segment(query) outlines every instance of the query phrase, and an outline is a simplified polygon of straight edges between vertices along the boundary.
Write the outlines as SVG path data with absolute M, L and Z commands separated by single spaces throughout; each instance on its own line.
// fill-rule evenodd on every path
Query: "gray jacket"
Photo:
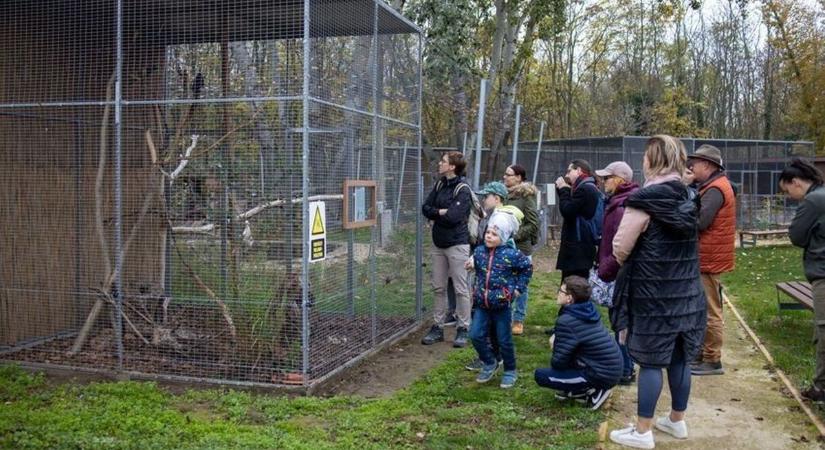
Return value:
M 789 228 L 789 236 L 792 243 L 797 246 L 804 248 L 803 264 L 806 278 L 811 281 L 825 278 L 825 186 L 814 186 L 810 188 L 799 206 Z

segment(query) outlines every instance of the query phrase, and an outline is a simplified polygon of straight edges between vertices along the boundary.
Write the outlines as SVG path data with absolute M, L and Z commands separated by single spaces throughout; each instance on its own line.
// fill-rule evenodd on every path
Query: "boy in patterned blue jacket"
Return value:
M 495 326 L 497 342 L 503 359 L 504 370 L 500 388 L 511 388 L 517 379 L 515 351 L 512 339 L 510 302 L 525 291 L 532 274 L 532 262 L 516 248 L 511 238 L 518 229 L 518 221 L 511 213 L 495 211 L 490 217 L 484 237 L 484 245 L 477 246 L 469 265 L 475 268 L 475 284 L 473 292 L 474 310 L 471 325 L 470 338 L 484 365 L 476 380 L 479 384 L 487 382 L 495 375 L 498 365 L 489 340 L 490 325 Z

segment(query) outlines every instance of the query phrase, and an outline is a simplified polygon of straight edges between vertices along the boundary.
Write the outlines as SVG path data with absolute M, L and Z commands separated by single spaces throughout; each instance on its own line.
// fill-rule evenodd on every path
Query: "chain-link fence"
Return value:
M 813 158 L 815 154 L 813 143 L 805 141 L 772 141 L 754 140 L 681 138 L 690 155 L 703 144 L 713 145 L 720 149 L 727 174 L 737 192 L 737 224 L 739 228 L 762 229 L 786 225 L 794 215 L 795 203 L 779 193 L 778 178 L 782 170 L 792 156 Z M 620 160 L 628 163 L 634 170 L 634 176 L 638 182 L 643 180 L 642 161 L 648 136 L 625 136 L 620 137 L 542 140 L 540 150 L 537 141 L 521 141 L 517 155 L 518 162 L 532 172 L 528 176 L 533 177 L 533 168 L 537 168 L 535 181 L 543 190 L 558 177 L 563 175 L 570 161 L 577 159 L 587 160 L 594 169 L 604 167 L 611 162 Z M 551 217 L 551 221 L 558 219 L 557 214 Z
M 377 346 L 412 330 L 422 317 L 420 142 L 421 31 L 379 0 L 224 1 L 53 0 L 0 4 L 0 223 L 0 358 L 44 366 L 54 365 L 152 376 L 240 383 L 314 386 Z

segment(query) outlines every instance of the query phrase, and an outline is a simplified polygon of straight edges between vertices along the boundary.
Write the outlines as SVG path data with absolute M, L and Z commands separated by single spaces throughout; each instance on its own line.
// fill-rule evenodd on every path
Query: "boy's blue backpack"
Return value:
M 591 236 L 593 242 L 598 244 L 601 240 L 604 217 L 604 210 L 605 198 L 601 191 L 593 183 L 593 186 L 597 194 L 597 202 L 596 209 L 593 215 L 590 219 L 585 219 L 579 215 L 576 219 L 577 241 L 582 242 L 581 230 L 584 228 L 587 233 Z

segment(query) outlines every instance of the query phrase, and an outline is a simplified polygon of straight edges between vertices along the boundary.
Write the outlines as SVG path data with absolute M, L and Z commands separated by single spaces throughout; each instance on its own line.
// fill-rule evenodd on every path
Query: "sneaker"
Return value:
M 678 439 L 687 439 L 688 435 L 688 432 L 685 420 L 683 420 L 676 422 L 672 422 L 669 416 L 658 417 L 655 423 L 655 428 L 668 434 Z
M 484 366 L 483 361 L 479 358 L 475 358 L 473 361 L 465 365 L 465 369 L 469 371 L 480 371 Z M 500 368 L 503 364 L 503 360 L 497 360 L 497 364 Z
M 825 390 L 817 388 L 816 386 L 812 386 L 805 390 L 801 391 L 800 395 L 804 398 L 812 402 L 817 403 L 821 403 L 825 402 Z
M 588 397 L 588 405 L 591 410 L 598 410 L 605 402 L 610 396 L 612 392 L 612 389 L 598 389 Z
M 715 362 L 709 362 L 705 361 L 700 364 L 691 366 L 691 371 L 692 375 L 700 376 L 707 375 L 719 375 L 724 374 L 724 370 L 722 366 L 721 361 Z
M 612 431 L 611 430 L 610 437 L 611 441 L 621 445 L 635 448 L 648 449 L 652 449 L 656 447 L 653 439 L 652 429 L 645 433 L 638 433 L 633 425 L 626 428 Z
M 428 333 L 424 337 L 421 342 L 424 345 L 431 345 L 435 343 L 444 341 L 444 333 L 442 328 L 436 325 L 433 325 Z
M 468 335 L 468 330 L 463 327 L 458 327 L 456 332 L 456 336 L 453 345 L 454 348 L 462 348 L 467 345 Z
M 635 371 L 628 374 L 630 375 L 620 377 L 618 384 L 621 385 L 625 386 L 632 385 L 636 380 L 636 375 Z
M 505 389 L 510 388 L 514 386 L 518 378 L 516 370 L 511 370 L 509 371 L 504 371 L 500 385 L 500 387 Z
M 481 383 L 485 383 L 491 380 L 497 371 L 498 367 L 498 363 L 490 366 L 483 366 L 479 374 L 476 379 L 476 382 Z
M 473 358 L 475 359 L 466 365 L 465 364 L 465 369 L 469 371 L 481 371 L 484 366 L 483 360 L 482 362 L 480 358 Z
M 561 401 L 565 401 L 572 400 L 583 402 L 587 399 L 594 390 L 590 389 L 585 391 L 578 392 L 570 391 L 556 391 L 555 398 Z
M 512 334 L 517 336 L 522 335 L 524 331 L 524 327 L 523 322 L 518 321 L 514 321 L 511 328 L 512 332 Z
M 445 319 L 443 326 L 447 327 L 452 326 L 456 326 L 457 322 L 457 320 L 454 314 L 448 314 Z

